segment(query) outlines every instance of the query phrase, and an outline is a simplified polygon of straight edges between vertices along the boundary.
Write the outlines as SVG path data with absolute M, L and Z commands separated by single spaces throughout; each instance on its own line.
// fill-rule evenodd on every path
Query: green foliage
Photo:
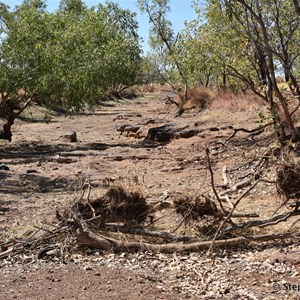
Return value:
M 149 19 L 152 24 L 150 35 L 151 46 L 154 52 L 151 57 L 159 70 L 167 79 L 166 72 L 173 81 L 189 82 L 189 86 L 209 85 L 236 90 L 250 88 L 254 91 L 259 91 L 261 85 L 266 84 L 268 74 L 267 67 L 268 54 L 265 48 L 265 43 L 262 28 L 251 12 L 251 9 L 260 14 L 265 25 L 274 57 L 275 74 L 283 74 L 287 80 L 296 90 L 293 74 L 298 77 L 300 73 L 299 60 L 300 18 L 296 15 L 292 0 L 260 1 L 254 1 L 240 0 L 236 1 L 222 0 L 194 0 L 194 7 L 197 14 L 197 19 L 187 23 L 185 29 L 176 36 L 173 33 L 171 24 L 166 17 L 170 9 L 168 0 L 139 0 L 138 2 L 142 11 L 148 13 Z
M 271 119 L 271 116 L 269 116 L 269 117 L 264 114 L 263 112 L 259 112 L 258 114 L 259 116 L 259 120 L 257 122 L 261 128 L 263 126 L 267 123 L 265 122 Z
M 170 84 L 175 91 L 178 90 L 178 87 L 183 84 L 187 87 L 187 77 L 181 61 L 180 52 L 178 46 L 178 36 L 175 36 L 172 28 L 172 24 L 167 17 L 167 13 L 170 11 L 169 0 L 138 0 L 138 4 L 141 11 L 147 14 L 151 25 L 150 34 L 150 45 L 153 51 L 148 57 L 148 61 L 151 60 L 154 67 L 155 73 L 153 74 L 158 74 L 163 82 Z
M 51 115 L 47 114 L 45 114 L 43 120 L 46 124 L 49 124 L 53 118 Z
M 100 4 L 97 8 L 88 8 L 81 0 L 63 0 L 58 10 L 53 13 L 47 12 L 43 1 L 33 0 L 26 1 L 12 10 L 0 2 L 0 23 L 1 27 L 0 54 L 1 59 L 0 70 L 0 91 L 12 94 L 22 87 L 28 95 L 34 93 L 39 96 L 39 100 L 53 105 L 57 104 L 77 110 L 84 104 L 93 105 L 104 97 L 113 93 L 117 93 L 122 89 L 135 83 L 140 70 L 141 52 L 137 30 L 137 24 L 135 14 L 121 8 L 116 4 L 108 2 L 104 5 Z

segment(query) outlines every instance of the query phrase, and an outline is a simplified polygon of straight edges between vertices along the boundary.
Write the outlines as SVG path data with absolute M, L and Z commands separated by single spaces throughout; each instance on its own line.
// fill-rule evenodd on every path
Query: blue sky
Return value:
M 194 10 L 192 7 L 192 0 L 171 0 L 170 3 L 171 8 L 171 12 L 168 17 L 171 21 L 173 25 L 174 31 L 177 32 L 183 29 L 185 20 L 189 21 L 195 19 L 196 17 Z M 137 19 L 139 23 L 139 35 L 144 39 L 143 48 L 146 53 L 149 49 L 147 42 L 148 38 L 149 28 L 148 19 L 146 15 L 141 15 L 138 8 L 136 4 L 136 0 L 113 0 L 119 3 L 121 7 L 128 9 L 137 13 Z M 60 0 L 47 0 L 46 3 L 49 10 L 52 11 L 58 8 Z M 95 6 L 100 3 L 105 3 L 105 0 L 86 0 L 83 1 L 88 7 Z M 0 2 L 3 2 L 7 4 L 12 8 L 16 5 L 20 4 L 24 1 L 20 0 L 0 0 Z

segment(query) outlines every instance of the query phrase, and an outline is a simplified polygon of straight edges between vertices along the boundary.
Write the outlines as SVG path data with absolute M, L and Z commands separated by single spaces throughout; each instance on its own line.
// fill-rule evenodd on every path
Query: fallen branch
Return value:
M 9 247 L 8 248 L 8 249 L 2 252 L 0 252 L 0 259 L 7 258 L 5 257 L 12 256 L 17 256 L 15 255 L 22 253 L 26 253 L 28 256 L 28 253 L 32 254 L 32 252 L 38 250 L 42 247 L 43 248 L 44 248 L 46 244 L 48 247 L 50 239 L 51 240 L 57 238 L 57 236 L 65 232 L 70 230 L 69 226 L 62 226 L 64 227 L 59 227 L 55 230 L 54 231 L 50 231 L 44 228 L 38 227 L 36 227 L 37 229 L 30 237 L 25 240 L 18 241 L 14 241 L 13 245 Z M 40 231 L 43 231 L 47 234 L 40 236 L 36 236 Z M 10 241 L 9 244 L 13 244 Z
M 248 229 L 253 227 L 257 227 L 261 228 L 278 224 L 278 223 L 286 221 L 291 217 L 295 216 L 300 215 L 300 210 L 296 210 L 289 212 L 271 217 L 267 219 L 263 220 L 258 220 L 245 222 L 238 224 L 231 225 L 225 228 L 223 232 L 226 233 L 242 229 Z
M 258 180 L 246 191 L 243 193 L 235 203 L 230 212 L 223 221 L 220 225 L 216 232 L 208 250 L 208 253 L 212 252 L 215 246 L 216 240 L 219 236 L 222 229 L 225 225 L 227 221 L 229 221 L 236 208 L 242 199 L 258 184 L 259 180 Z
M 142 227 L 130 227 L 122 225 L 114 224 L 106 224 L 100 229 L 106 232 L 115 232 L 129 234 L 139 235 L 157 238 L 163 239 L 169 241 L 183 242 L 187 243 L 199 241 L 201 239 L 197 236 L 182 235 L 178 235 L 172 232 L 160 231 L 148 230 Z M 231 218 L 256 218 L 260 216 L 255 213 L 237 213 L 237 212 L 232 214 Z M 181 226 L 184 221 L 184 217 L 182 222 L 180 224 Z M 228 216 L 226 214 L 224 217 Z M 86 225 L 88 223 L 85 221 Z M 89 221 L 94 219 L 90 219 Z
M 226 166 L 223 166 L 222 170 L 222 174 L 223 178 L 224 186 L 228 186 L 227 170 Z
M 232 188 L 221 193 L 220 192 L 220 196 L 224 196 L 235 192 L 242 188 L 246 187 L 246 186 L 250 185 L 254 178 L 253 179 L 254 175 L 253 177 L 245 179 L 235 184 Z
M 211 246 L 211 241 L 198 242 L 187 244 L 176 243 L 162 244 L 155 244 L 123 240 L 119 240 L 98 235 L 90 231 L 77 221 L 74 219 L 73 225 L 75 230 L 75 234 L 78 244 L 85 245 L 101 250 L 119 252 L 127 251 L 127 252 L 150 251 L 165 253 L 170 253 L 188 251 L 192 252 L 206 249 Z M 248 236 L 233 238 L 225 240 L 217 240 L 213 243 L 215 247 L 223 247 L 247 243 L 253 242 L 257 242 L 291 238 L 295 235 L 291 233 L 286 233 L 282 234 L 261 235 L 255 236 Z
M 231 209 L 233 208 L 233 205 L 231 201 L 230 200 L 228 195 L 225 195 L 224 198 L 228 204 Z
M 15 249 L 15 247 L 12 247 L 8 249 L 7 250 L 0 253 L 0 259 L 4 258 L 8 256 L 12 253 L 13 253 L 13 252 Z
M 209 150 L 210 149 L 206 148 L 206 153 L 208 165 L 209 173 L 210 171 L 211 183 L 212 189 L 216 198 L 217 198 L 219 204 L 224 214 L 226 212 L 223 205 L 221 200 L 216 190 L 214 182 L 214 177 L 213 173 L 210 159 L 209 154 Z
M 233 213 L 232 213 L 231 217 L 234 218 L 247 218 L 245 217 L 250 218 L 250 217 L 252 218 L 256 218 L 260 216 L 256 213 L 243 213 L 235 212 Z
M 140 235 L 152 237 L 159 238 L 171 241 L 182 242 L 191 242 L 200 241 L 199 237 L 195 236 L 182 235 L 178 235 L 171 232 L 159 231 L 148 230 L 141 227 L 129 227 L 114 225 L 108 225 L 105 225 L 105 231 L 118 232 L 130 234 Z
M 261 134 L 264 130 L 267 127 L 273 125 L 273 121 L 262 126 L 260 126 L 251 130 L 250 130 L 243 128 L 239 128 L 233 129 L 234 131 L 234 133 L 228 138 L 224 141 L 224 144 L 228 143 L 238 132 L 244 132 L 249 133 L 252 135 L 250 136 L 255 136 Z

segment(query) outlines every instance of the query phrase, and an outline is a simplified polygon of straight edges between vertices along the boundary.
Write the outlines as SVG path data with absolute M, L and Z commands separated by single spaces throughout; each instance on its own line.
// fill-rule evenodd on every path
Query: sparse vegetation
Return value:
M 152 26 L 150 37 L 153 52 L 145 57 L 141 56 L 135 15 L 111 2 L 89 9 L 81 0 L 62 0 L 57 12 L 49 13 L 42 1 L 26 1 L 12 9 L 0 4 L 1 37 L 0 46 L 0 116 L 5 119 L 0 138 L 11 141 L 14 133 L 14 143 L 3 143 L 0 153 L 0 192 L 3 196 L 0 201 L 0 268 L 26 262 L 63 262 L 67 265 L 79 256 L 122 269 L 128 264 L 132 275 L 138 268 L 148 281 L 150 270 L 178 298 L 198 296 L 243 299 L 256 289 L 254 298 L 272 299 L 281 295 L 279 290 L 266 291 L 265 286 L 274 281 L 274 274 L 284 282 L 292 282 L 298 274 L 297 268 L 284 266 L 287 260 L 299 265 L 300 168 L 299 113 L 300 93 L 298 84 L 299 64 L 299 11 L 297 1 L 215 0 L 193 1 L 199 19 L 189 23 L 177 36 L 167 18 L 169 0 L 138 0 L 141 10 L 146 13 Z M 269 256 L 273 248 L 287 250 L 280 263 Z M 260 281 L 265 283 L 263 291 L 252 274 L 259 274 Z M 73 113 L 67 118 L 62 118 L 61 111 Z M 183 278 L 190 291 L 178 283 Z M 14 122 L 18 130 L 11 132 Z M 150 264 L 152 268 L 143 269 L 145 264 Z M 115 101 L 124 95 L 127 99 Z M 28 107 L 35 100 L 36 105 Z M 158 298 L 164 294 L 157 292 Z

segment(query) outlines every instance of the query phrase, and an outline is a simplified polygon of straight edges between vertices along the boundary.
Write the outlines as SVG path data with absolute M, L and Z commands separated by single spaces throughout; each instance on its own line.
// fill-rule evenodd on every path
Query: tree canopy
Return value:
M 291 92 L 300 100 L 300 91 L 297 79 L 299 75 L 299 64 L 300 18 L 298 1 L 286 0 L 263 1 L 253 0 L 193 0 L 194 6 L 197 15 L 197 19 L 187 23 L 186 28 L 175 37 L 170 23 L 166 17 L 166 13 L 170 9 L 168 0 L 139 0 L 141 10 L 147 13 L 152 24 L 151 39 L 151 46 L 158 57 L 155 61 L 166 67 L 160 69 L 161 75 L 168 83 L 175 78 L 174 73 L 180 74 L 178 83 L 191 87 L 199 85 L 211 86 L 224 89 L 242 90 L 249 89 L 270 104 L 270 110 L 281 140 L 285 139 L 285 131 L 295 136 L 295 128 L 287 104 L 287 100 L 277 85 L 277 77 L 283 77 L 288 85 Z M 285 117 L 279 117 L 279 106 L 274 103 L 278 101 Z M 172 76 L 165 76 L 167 70 Z
M 135 14 L 109 1 L 96 7 L 89 8 L 80 0 L 62 0 L 56 12 L 48 12 L 44 0 L 24 0 L 21 5 L 16 6 L 12 9 L 0 1 L 0 117 L 6 120 L 0 133 L 0 138 L 10 140 L 12 136 L 11 129 L 15 119 L 26 107 L 32 99 L 44 104 L 63 107 L 73 111 L 77 111 L 86 105 L 91 106 L 96 104 L 109 95 L 118 96 L 119 92 L 125 88 L 135 84 L 140 74 L 141 53 L 140 40 L 137 32 L 138 26 Z
M 141 59 L 140 39 L 137 32 L 138 26 L 135 14 L 128 10 L 122 9 L 115 3 L 108 2 L 89 9 L 81 0 L 62 0 L 58 9 L 54 12 L 48 12 L 44 1 L 32 0 L 26 0 L 20 5 L 11 10 L 6 4 L 0 3 L 1 36 L 0 51 L 1 62 L 0 93 L 14 94 L 19 89 L 24 89 L 27 95 L 36 94 L 41 100 L 59 104 L 68 108 L 79 109 L 82 105 L 95 103 L 108 94 L 116 93 L 126 86 L 134 84 L 139 73 L 139 66 Z

